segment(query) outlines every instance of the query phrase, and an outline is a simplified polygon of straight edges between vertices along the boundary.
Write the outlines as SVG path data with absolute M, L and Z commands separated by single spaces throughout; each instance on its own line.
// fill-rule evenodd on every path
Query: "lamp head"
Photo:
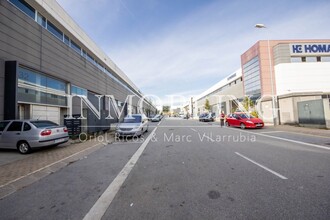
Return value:
M 265 28 L 267 27 L 263 24 L 256 24 L 255 27 L 258 28 Z

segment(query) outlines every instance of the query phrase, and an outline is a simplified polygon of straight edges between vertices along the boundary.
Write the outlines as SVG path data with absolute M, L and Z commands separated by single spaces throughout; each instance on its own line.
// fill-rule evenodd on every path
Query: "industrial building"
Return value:
M 228 76 L 198 96 L 194 97 L 193 108 L 196 116 L 204 111 L 205 100 L 208 99 L 212 107 L 210 111 L 214 112 L 218 115 L 221 109 L 227 114 L 234 111 L 236 107 L 233 99 L 220 101 L 215 95 L 233 95 L 240 102 L 246 95 L 256 103 L 261 117 L 266 123 L 277 124 L 288 124 L 317 127 L 322 128 L 330 128 L 330 40 L 261 40 L 256 43 L 241 55 L 241 69 L 237 70 L 234 74 Z
M 118 121 L 114 106 L 116 106 L 125 113 L 129 112 L 136 113 L 139 107 L 139 99 L 144 96 L 139 89 L 93 41 L 65 11 L 55 0 L 2 0 L 0 5 L 0 119 L 45 119 L 53 121 L 59 124 L 64 124 L 66 115 L 71 106 L 73 116 L 79 117 L 83 116 L 87 118 L 81 122 L 86 132 L 95 132 L 109 128 L 110 124 Z M 143 100 L 142 108 L 146 114 L 156 113 L 156 109 L 149 101 Z M 96 95 L 113 95 L 116 103 L 108 104 L 111 100 L 104 97 L 99 99 Z M 132 103 L 124 103 L 128 95 L 134 95 Z M 100 115 L 100 120 L 91 109 L 93 105 Z M 83 103 L 80 97 L 68 98 L 72 95 L 78 95 L 86 99 Z M 114 118 L 110 120 L 105 119 L 109 114 Z M 90 106 L 86 105 L 86 100 L 90 101 Z

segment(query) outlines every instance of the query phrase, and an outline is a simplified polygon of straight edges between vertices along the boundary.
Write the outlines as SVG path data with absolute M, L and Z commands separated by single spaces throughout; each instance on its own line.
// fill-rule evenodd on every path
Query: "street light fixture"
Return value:
M 273 77 L 272 64 L 270 48 L 270 43 L 269 36 L 267 36 L 268 53 L 269 65 L 270 77 L 271 83 L 272 107 L 272 114 L 274 127 L 276 124 L 276 115 L 275 98 L 274 90 Z M 261 29 L 261 28 L 265 28 L 267 27 L 263 24 L 256 24 L 255 27 Z

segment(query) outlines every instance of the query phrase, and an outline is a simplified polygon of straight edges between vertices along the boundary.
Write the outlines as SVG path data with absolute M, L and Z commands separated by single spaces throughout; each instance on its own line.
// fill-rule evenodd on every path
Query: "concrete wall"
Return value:
M 297 92 L 330 92 L 330 73 L 329 75 L 330 67 L 330 62 L 313 62 L 309 63 L 308 62 L 304 63 L 290 63 L 280 64 L 275 66 L 277 87 L 276 88 L 277 94 L 280 95 Z

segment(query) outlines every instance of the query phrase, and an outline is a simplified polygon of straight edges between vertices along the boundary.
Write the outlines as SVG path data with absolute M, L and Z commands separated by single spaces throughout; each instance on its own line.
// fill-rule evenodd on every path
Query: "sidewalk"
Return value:
M 269 126 L 266 127 L 271 127 L 276 130 L 291 132 L 296 133 L 312 135 L 316 136 L 320 136 L 330 138 L 330 130 L 314 128 L 302 127 L 298 126 L 284 125 L 271 126 L 273 125 Z
M 37 151 L 26 157 L 0 166 L 0 199 L 22 188 L 27 186 L 56 171 L 82 158 L 114 141 L 113 133 L 106 133 L 93 139 L 81 142 L 71 140 L 67 143 L 59 146 Z

